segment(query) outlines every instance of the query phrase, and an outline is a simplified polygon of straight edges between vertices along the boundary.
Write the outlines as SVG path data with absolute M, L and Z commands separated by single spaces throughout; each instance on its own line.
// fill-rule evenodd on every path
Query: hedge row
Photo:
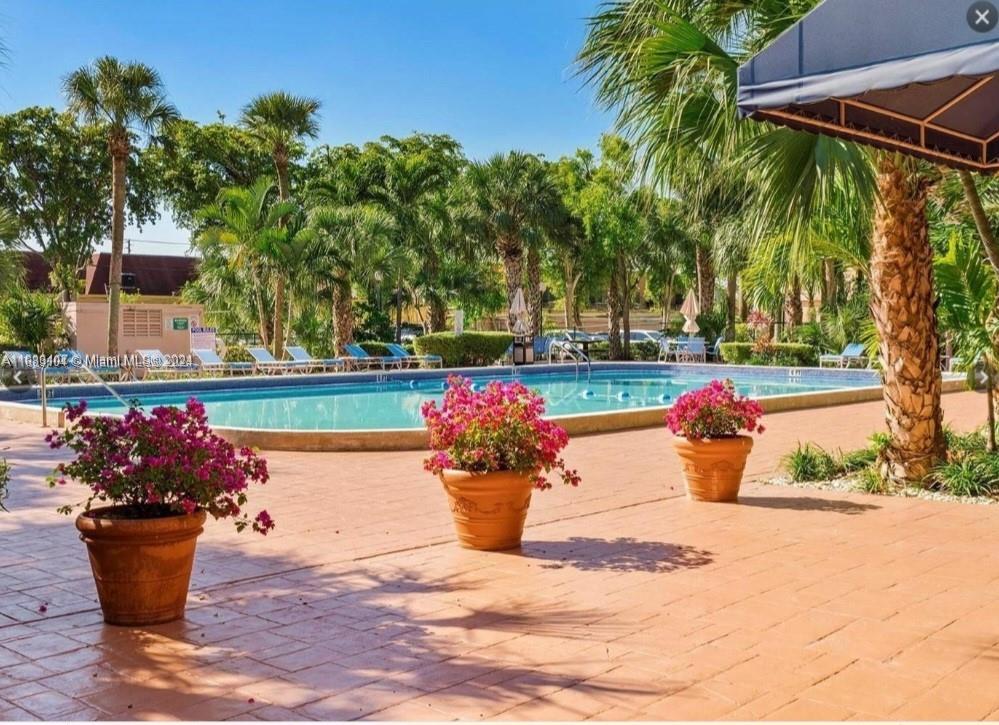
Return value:
M 510 333 L 496 332 L 466 332 L 459 336 L 447 332 L 424 335 L 415 339 L 414 344 L 417 354 L 424 355 L 440 355 L 445 367 L 464 367 L 487 366 L 502 358 L 514 340 Z
M 721 357 L 725 363 L 743 365 L 774 365 L 794 367 L 809 367 L 818 365 L 818 354 L 816 348 L 810 345 L 797 343 L 776 343 L 769 346 L 765 352 L 754 351 L 755 343 L 739 342 L 721 344 Z

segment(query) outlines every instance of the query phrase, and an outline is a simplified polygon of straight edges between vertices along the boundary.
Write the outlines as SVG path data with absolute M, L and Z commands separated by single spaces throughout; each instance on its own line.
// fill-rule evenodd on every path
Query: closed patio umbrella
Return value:
M 527 313 L 527 306 L 522 288 L 518 288 L 515 295 L 509 311 L 510 314 L 515 320 L 513 331 L 516 334 L 523 334 L 526 330 L 524 319 Z
M 698 301 L 694 291 L 690 290 L 681 308 L 681 314 L 686 318 L 682 330 L 690 335 L 697 333 L 700 329 L 696 321 L 697 316 L 700 314 L 700 310 Z

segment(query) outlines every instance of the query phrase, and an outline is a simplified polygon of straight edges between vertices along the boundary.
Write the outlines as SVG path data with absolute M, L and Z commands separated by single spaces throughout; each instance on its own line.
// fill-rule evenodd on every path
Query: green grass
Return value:
M 797 449 L 786 455 L 783 460 L 783 465 L 794 482 L 822 481 L 838 477 L 839 467 L 833 456 L 820 447 L 809 443 L 803 445 L 799 443 Z
M 858 489 L 867 493 L 883 495 L 891 492 L 891 487 L 881 476 L 878 465 L 890 444 L 890 436 L 881 433 L 873 435 L 868 448 L 833 455 L 814 443 L 799 443 L 796 449 L 784 457 L 783 466 L 794 482 L 811 482 L 828 481 L 847 476 L 854 477 Z M 987 452 L 985 428 L 961 435 L 950 429 L 945 430 L 948 449 L 948 460 L 937 466 L 924 483 L 925 487 L 963 497 L 999 497 L 999 453 Z

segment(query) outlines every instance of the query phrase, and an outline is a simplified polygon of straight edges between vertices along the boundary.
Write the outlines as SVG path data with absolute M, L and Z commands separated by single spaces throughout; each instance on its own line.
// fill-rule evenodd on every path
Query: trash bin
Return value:
M 523 336 L 514 337 L 513 348 L 513 365 L 525 365 L 534 363 L 534 341 L 533 337 Z

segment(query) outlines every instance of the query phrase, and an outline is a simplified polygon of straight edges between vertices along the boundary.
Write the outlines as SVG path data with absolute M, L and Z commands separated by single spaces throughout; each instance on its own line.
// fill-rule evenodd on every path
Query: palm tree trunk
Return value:
M 447 307 L 442 300 L 435 296 L 428 301 L 429 311 L 429 332 L 434 333 L 444 331 L 447 323 Z
M 395 319 L 394 342 L 398 344 L 401 343 L 401 333 L 403 310 L 403 276 L 400 269 L 397 275 L 395 294 Z
M 273 348 L 272 354 L 278 360 L 283 359 L 284 355 L 283 347 L 284 333 L 283 323 L 285 300 L 285 280 L 282 272 L 279 270 L 276 275 L 274 301 L 273 340 L 272 338 Z
M 541 260 L 540 255 L 535 246 L 530 246 L 527 251 L 526 259 L 527 303 L 529 310 L 530 331 L 533 336 L 541 336 L 543 319 L 543 293 L 541 287 Z
M 991 365 L 987 363 L 985 367 L 986 380 L 987 412 L 988 429 L 987 436 L 987 451 L 994 454 L 997 450 L 995 410 L 995 376 Z
M 933 251 L 929 242 L 926 212 L 927 183 L 924 178 L 889 154 L 881 154 L 878 169 L 879 202 L 875 214 L 871 264 L 871 310 L 880 338 L 880 356 L 883 367 L 886 419 L 891 440 L 882 467 L 882 475 L 890 484 L 905 485 L 921 482 L 945 453 L 940 397 L 942 387 L 933 273 Z
M 999 246 L 984 208 L 975 181 L 970 172 L 960 171 L 959 173 L 967 201 L 971 210 L 983 248 L 995 272 L 999 275 Z
M 283 359 L 284 355 L 283 347 L 284 333 L 284 303 L 285 281 L 283 269 L 278 268 L 276 273 L 274 307 L 273 334 L 273 356 L 277 359 Z M 276 150 L 274 154 L 274 158 L 278 182 L 278 193 L 280 201 L 287 201 L 290 197 L 290 192 L 288 168 L 288 161 L 286 155 Z M 281 220 L 282 227 L 285 221 Z
M 803 324 L 802 291 L 801 282 L 798 274 L 794 274 L 792 278 L 791 284 L 786 296 L 785 305 L 785 321 L 787 330 L 792 330 Z
M 614 360 L 620 360 L 622 356 L 622 349 L 620 329 L 621 311 L 621 300 L 619 276 L 615 268 L 610 275 L 609 286 L 607 296 L 607 301 L 609 344 L 609 359 Z
M 352 301 L 352 291 L 349 284 L 333 284 L 333 319 L 335 339 L 335 346 L 336 355 L 341 356 L 346 354 L 346 345 L 354 342 L 354 319 Z
M 823 288 L 822 292 L 823 306 L 833 310 L 837 306 L 838 290 L 838 281 L 835 260 L 826 258 L 823 262 Z
M 715 284 L 716 280 L 714 266 L 710 249 L 706 249 L 698 244 L 695 251 L 695 261 L 697 277 L 698 299 L 701 312 L 706 314 L 713 311 L 714 305 Z
M 727 281 L 727 316 L 726 339 L 732 342 L 735 338 L 735 327 L 737 319 L 738 297 L 738 275 L 734 272 L 730 272 Z
M 112 147 L 112 222 L 111 237 L 112 245 L 109 274 L 109 301 L 107 347 L 109 356 L 119 355 L 118 349 L 121 285 L 124 245 L 125 207 L 126 197 L 126 164 L 128 153 L 128 139 L 113 139 L 111 143 Z
M 622 348 L 623 358 L 627 360 L 631 359 L 630 321 L 631 301 L 631 286 L 628 277 L 626 260 L 623 253 L 618 253 L 617 268 L 620 279 L 619 288 L 621 299 L 620 305 L 622 322 Z
M 573 327 L 576 295 L 576 289 L 579 279 L 575 272 L 575 266 L 571 257 L 568 256 L 563 259 L 563 275 L 565 291 L 564 300 L 564 325 L 566 329 Z
M 672 311 L 672 300 L 674 292 L 673 289 L 675 275 L 671 275 L 669 281 L 666 286 L 662 302 L 662 331 L 667 331 L 669 324 Z
M 523 254 L 521 249 L 514 249 L 507 246 L 502 253 L 507 289 L 507 320 L 508 330 L 512 332 L 517 319 L 508 311 L 512 306 L 518 290 L 521 286 L 523 277 Z

